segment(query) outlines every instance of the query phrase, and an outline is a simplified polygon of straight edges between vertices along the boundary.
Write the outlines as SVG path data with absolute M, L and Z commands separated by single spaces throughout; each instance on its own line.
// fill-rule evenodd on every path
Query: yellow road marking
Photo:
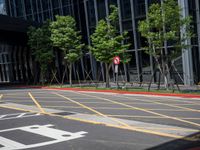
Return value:
M 197 102 L 191 101 L 195 99 L 191 99 L 187 101 L 188 100 L 182 99 L 181 100 L 175 99 L 166 99 L 169 101 L 174 101 L 179 103 L 182 105 L 193 104 L 200 105 L 200 104 L 198 103 L 200 101 L 198 100 L 199 101 Z M 156 99 L 152 99 L 150 100 L 155 100 L 161 102 L 164 100 Z M 181 104 L 182 103 L 188 103 L 186 104 Z
M 162 103 L 158 100 L 153 100 L 149 101 L 151 100 L 146 100 L 134 98 L 134 100 L 142 102 L 146 102 L 148 103 L 143 103 L 148 105 L 155 104 L 163 105 L 171 107 L 178 108 L 190 111 L 196 112 L 200 112 L 200 110 L 196 109 L 189 108 L 180 106 L 176 106 L 180 104 L 172 104 L 174 105 L 170 104 Z M 125 98 L 129 100 L 132 100 L 132 98 L 125 96 L 122 97 Z M 127 102 L 129 103 L 124 102 L 127 104 L 131 104 L 132 103 Z M 132 102 L 134 103 L 133 104 L 138 104 L 136 103 Z M 118 96 L 116 97 L 120 97 L 122 96 Z M 189 103 L 191 102 L 186 102 Z
M 69 98 L 60 94 L 56 93 L 53 93 L 56 95 L 64 98 L 65 99 L 66 99 L 80 106 L 93 112 L 99 115 L 114 121 L 118 123 L 127 127 L 131 127 L 129 125 L 125 123 L 120 121 L 117 119 L 111 118 L 104 114 L 100 112 L 93 109 L 92 108 L 80 103 Z
M 200 127 L 200 124 L 192 122 L 185 120 L 179 118 L 166 115 L 158 113 L 148 110 L 142 108 L 136 107 L 122 103 L 115 101 L 109 99 L 96 96 L 92 95 L 85 94 L 78 92 L 76 92 L 76 94 L 85 95 L 85 96 L 94 97 L 98 99 L 100 99 L 111 102 L 115 104 L 118 104 L 126 107 L 131 108 L 135 110 L 138 110 L 152 114 L 160 116 L 174 120 L 186 123 Z
M 44 110 L 34 97 L 33 97 L 31 93 L 29 92 L 28 94 L 36 105 L 40 111 L 41 113 L 45 113 L 45 111 Z
M 193 103 L 195 104 L 176 104 L 174 105 L 186 106 L 195 106 L 200 105 L 200 104 L 199 104 Z
M 167 119 L 165 117 L 157 116 L 143 116 L 129 115 L 108 115 L 106 116 L 112 117 L 116 117 L 129 118 L 145 118 L 158 119 Z M 180 119 L 193 120 L 200 120 L 200 118 L 196 118 L 184 117 L 180 117 Z
M 174 104 L 173 105 L 159 102 L 156 101 L 152 101 L 149 103 L 160 104 L 158 105 L 163 105 L 171 107 L 178 108 L 191 111 L 196 112 L 200 112 L 200 110 L 188 108 L 187 107 L 177 106 L 178 105 Z M 146 102 L 146 100 L 134 99 L 135 100 L 139 101 L 143 101 Z M 123 96 L 123 98 L 131 99 L 129 97 Z
M 21 97 L 17 96 L 19 97 L 11 96 L 6 95 L 8 98 L 13 99 L 28 98 L 30 97 L 27 96 L 22 96 L 24 97 L 19 96 Z
M 131 118 L 146 118 L 159 119 L 163 118 L 165 117 L 157 116 L 142 116 L 128 115 L 108 115 L 106 116 L 113 117 L 118 117 Z
M 3 94 L 0 95 L 0 101 L 3 97 Z
M 57 95 L 77 104 L 80 106 L 82 106 L 82 107 L 92 111 L 93 112 L 94 112 L 99 115 L 114 121 L 123 125 L 124 126 L 117 126 L 119 128 L 127 129 L 135 131 L 140 132 L 151 134 L 162 136 L 164 136 L 176 138 L 180 138 L 180 136 L 176 135 L 169 134 L 160 132 L 154 131 L 143 129 L 137 127 L 131 126 L 123 122 L 118 120 L 118 119 L 108 117 L 108 116 L 104 114 L 89 107 L 80 103 L 69 98 L 57 93 L 54 93 Z M 105 125 L 116 127 L 116 126 L 117 125 L 111 124 L 107 124 Z M 70 117 L 68 116 L 64 116 L 68 118 Z
M 147 110 L 156 111 L 156 110 L 159 111 L 175 111 L 180 112 L 184 111 L 185 112 L 190 110 L 177 109 L 161 109 L 151 108 L 153 109 L 147 108 L 143 108 Z
M 15 107 L 7 106 L 0 105 L 1 108 L 5 108 L 10 109 L 21 111 L 29 112 L 33 112 L 34 113 L 38 111 L 33 111 L 25 109 Z
M 124 101 L 124 103 L 129 104 L 143 105 L 154 105 L 152 102 L 143 100 L 146 102 L 130 102 Z M 184 104 L 178 103 L 174 103 L 172 104 L 184 106 L 191 105 L 191 106 L 200 105 L 200 104 L 196 104 L 195 102 L 195 104 L 191 103 Z M 160 102 L 160 103 L 164 101 L 159 100 L 161 101 L 157 100 L 156 101 L 156 102 Z M 139 101 L 141 99 L 135 99 L 134 97 L 134 99 Z M 185 103 L 185 102 L 184 101 L 184 103 Z
M 195 141 L 199 139 L 191 138 L 185 138 L 184 136 L 180 136 L 176 135 L 168 134 L 157 132 L 147 130 L 143 129 L 131 128 L 129 128 L 122 126 L 110 124 L 107 124 L 99 122 L 86 120 L 73 117 L 67 116 L 63 116 L 55 114 L 44 112 L 40 112 L 41 114 L 45 114 L 46 115 L 59 117 L 71 120 L 75 120 L 76 121 L 88 123 L 93 124 L 105 125 L 109 127 L 119 128 L 120 129 L 124 129 L 128 130 L 141 132 L 145 133 L 152 134 L 160 136 L 175 138 L 178 139 L 176 138 L 181 139 L 179 138 L 191 141 Z M 17 110 L 28 112 L 38 113 L 37 111 L 28 110 L 15 107 L 3 106 L 0 105 L 0 107 L 5 108 Z
M 45 108 L 78 108 L 76 109 L 81 108 L 82 109 L 84 107 L 76 106 L 55 106 L 45 105 Z

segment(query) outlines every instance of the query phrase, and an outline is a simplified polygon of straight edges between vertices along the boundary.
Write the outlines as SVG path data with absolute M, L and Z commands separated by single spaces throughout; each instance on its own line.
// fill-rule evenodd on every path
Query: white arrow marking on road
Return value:
M 11 131 L 21 130 L 24 131 L 35 134 L 47 137 L 55 140 L 50 140 L 50 141 L 33 144 L 27 145 L 5 138 L 0 136 L 0 145 L 2 145 L 5 147 L 1 147 L 0 150 L 16 150 L 23 149 L 34 148 L 48 145 L 62 142 L 70 140 L 79 138 L 84 137 L 87 132 L 83 131 L 77 132 L 74 133 L 61 130 L 52 128 L 54 125 L 50 124 L 46 125 L 40 125 L 26 126 L 17 128 L 13 128 L 4 130 L 0 130 L 0 133 Z

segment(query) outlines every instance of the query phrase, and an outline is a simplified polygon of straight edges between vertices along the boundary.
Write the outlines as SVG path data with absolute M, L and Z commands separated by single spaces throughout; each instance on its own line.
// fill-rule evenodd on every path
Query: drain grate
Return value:
M 55 113 L 53 114 L 64 116 L 76 114 L 72 112 L 61 112 L 59 113 Z

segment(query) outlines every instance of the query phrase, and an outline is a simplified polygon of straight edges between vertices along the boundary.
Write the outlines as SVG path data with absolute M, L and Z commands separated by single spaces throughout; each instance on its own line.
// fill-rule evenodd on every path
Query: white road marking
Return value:
M 22 118 L 29 117 L 38 116 L 41 114 L 39 113 L 15 113 L 17 114 L 12 114 L 0 115 L 0 120 L 6 120 L 11 119 Z
M 23 149 L 34 148 L 49 145 L 66 141 L 83 137 L 88 133 L 84 131 L 76 132 L 74 133 L 61 130 L 52 128 L 54 125 L 50 124 L 47 125 L 37 125 L 27 126 L 16 128 L 6 129 L 4 130 L 0 130 L 0 133 L 11 131 L 20 130 L 31 133 L 47 137 L 52 139 L 54 140 L 50 140 L 50 141 L 33 144 L 25 145 L 25 144 L 14 141 L 0 136 L 0 145 L 2 145 L 5 147 L 1 147 L 0 150 L 16 150 Z

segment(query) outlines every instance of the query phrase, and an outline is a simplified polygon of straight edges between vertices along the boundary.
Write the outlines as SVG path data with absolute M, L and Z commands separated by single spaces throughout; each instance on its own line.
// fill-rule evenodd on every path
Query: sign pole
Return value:
M 115 64 L 114 72 L 115 70 L 115 76 L 116 80 L 115 81 L 117 85 L 117 88 L 119 88 L 118 79 L 118 70 L 120 62 L 120 57 L 119 56 L 115 56 L 113 59 L 113 63 Z
M 118 69 L 119 65 L 115 65 L 115 70 L 116 80 L 117 88 L 119 88 L 118 79 Z

